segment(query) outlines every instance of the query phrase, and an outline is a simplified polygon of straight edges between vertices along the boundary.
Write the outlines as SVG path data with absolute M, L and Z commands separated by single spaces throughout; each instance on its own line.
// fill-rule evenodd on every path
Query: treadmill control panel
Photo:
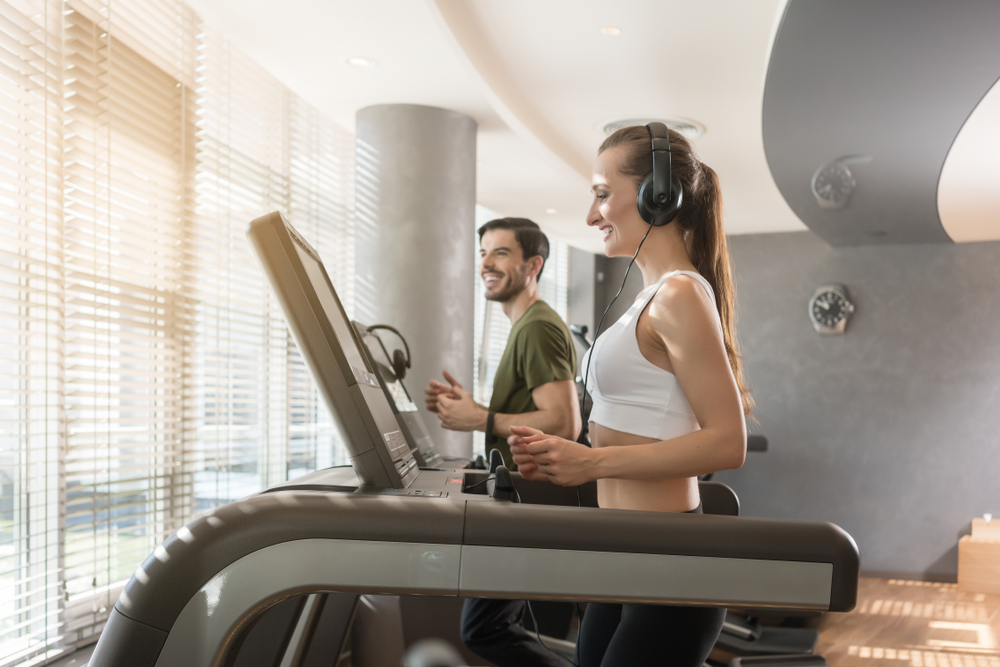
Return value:
M 378 379 L 374 374 L 369 372 L 354 365 L 351 365 L 351 369 L 355 378 L 358 383 L 378 388 L 379 386 Z
M 404 489 L 385 488 L 359 487 L 353 493 L 368 495 L 383 495 L 434 498 L 446 498 L 450 495 L 448 491 L 441 491 L 425 489 L 416 489 L 412 488 Z
M 411 401 L 405 390 L 400 382 L 397 379 L 395 382 L 386 382 L 386 388 L 391 396 L 398 412 L 416 412 L 418 409 L 415 403 Z
M 400 430 L 395 430 L 382 433 L 382 437 L 385 443 L 388 448 L 389 452 L 397 466 L 406 459 L 412 461 L 412 457 L 402 457 L 401 455 L 410 451 L 406 440 Z

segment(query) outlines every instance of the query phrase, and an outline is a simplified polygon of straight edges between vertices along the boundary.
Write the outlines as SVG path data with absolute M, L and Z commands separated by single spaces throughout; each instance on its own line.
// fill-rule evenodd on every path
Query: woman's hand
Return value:
M 525 478 L 538 481 L 547 480 L 562 486 L 577 486 L 596 479 L 595 470 L 596 459 L 594 450 L 578 443 L 554 436 L 548 435 L 530 427 L 512 426 L 510 430 L 513 434 L 508 440 L 514 461 L 518 466 L 518 472 Z
M 508 437 L 508 442 L 510 446 L 513 460 L 518 467 L 517 471 L 523 478 L 535 481 L 548 481 L 549 477 L 540 470 L 527 450 L 523 438 L 535 435 L 543 435 L 542 431 L 524 426 L 512 426 L 511 431 L 515 434 Z

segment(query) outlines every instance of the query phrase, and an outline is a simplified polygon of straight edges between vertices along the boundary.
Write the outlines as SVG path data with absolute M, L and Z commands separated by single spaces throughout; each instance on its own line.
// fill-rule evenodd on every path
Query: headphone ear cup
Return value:
M 654 226 L 663 226 L 671 222 L 680 208 L 683 202 L 682 186 L 676 174 L 671 174 L 671 196 L 668 202 L 662 206 L 657 206 L 653 199 L 653 174 L 651 173 L 645 176 L 639 187 L 636 203 L 640 216 L 648 223 Z
M 650 206 L 650 202 L 652 202 L 653 178 L 653 174 L 649 173 L 644 178 L 640 184 L 637 195 L 636 202 L 637 208 L 640 215 L 644 221 L 650 224 L 654 223 L 656 217 Z
M 408 367 L 407 360 L 402 350 L 397 349 L 393 351 L 392 360 L 392 367 L 397 379 L 401 380 L 404 379 Z

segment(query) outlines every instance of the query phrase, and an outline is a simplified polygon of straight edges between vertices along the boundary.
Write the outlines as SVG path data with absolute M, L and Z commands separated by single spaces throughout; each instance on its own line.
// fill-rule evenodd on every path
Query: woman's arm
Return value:
M 716 318 L 714 304 L 699 284 L 691 278 L 679 276 L 665 282 L 651 302 L 646 315 L 640 321 L 638 331 L 647 348 L 651 342 L 666 351 L 670 366 L 697 418 L 700 430 L 669 440 L 643 444 L 615 446 L 592 449 L 541 433 L 510 430 L 519 438 L 512 438 L 512 451 L 520 468 L 520 458 L 529 457 L 539 471 L 557 484 L 574 485 L 600 478 L 636 479 L 643 480 L 685 478 L 741 466 L 745 458 L 745 424 L 740 394 L 725 351 L 721 329 Z

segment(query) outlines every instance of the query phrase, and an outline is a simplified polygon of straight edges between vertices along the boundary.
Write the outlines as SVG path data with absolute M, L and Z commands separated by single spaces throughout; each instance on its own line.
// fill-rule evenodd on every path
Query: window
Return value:
M 0 666 L 38 663 L 99 633 L 124 583 L 154 546 L 199 511 L 233 500 L 281 480 L 344 461 L 342 448 L 243 234 L 249 220 L 272 210 L 283 210 L 324 257 L 348 309 L 353 309 L 353 137 L 304 103 L 199 21 L 190 9 L 175 1 L 17 0 L 0 4 L 0 349 Z

